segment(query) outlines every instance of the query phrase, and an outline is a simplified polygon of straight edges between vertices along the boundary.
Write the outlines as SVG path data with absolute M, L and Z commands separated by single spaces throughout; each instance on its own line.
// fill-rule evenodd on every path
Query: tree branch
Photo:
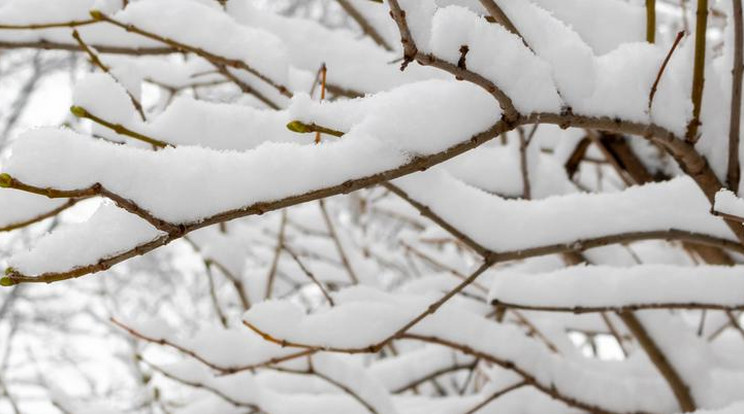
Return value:
M 742 91 L 742 77 L 744 70 L 744 25 L 742 13 L 742 0 L 732 0 L 733 7 L 734 23 L 733 29 L 734 31 L 734 50 L 732 76 L 732 86 L 728 152 L 727 185 L 731 191 L 738 194 L 741 171 L 739 157 L 740 145 L 740 126 Z
M 698 0 L 697 5 L 697 13 L 695 40 L 695 49 L 693 73 L 692 93 L 691 93 L 693 105 L 693 116 L 689 123 L 687 128 L 686 139 L 690 144 L 695 144 L 699 138 L 698 135 L 698 130 L 700 123 L 700 118 L 704 85 L 704 77 L 706 46 L 708 4 L 708 0 Z

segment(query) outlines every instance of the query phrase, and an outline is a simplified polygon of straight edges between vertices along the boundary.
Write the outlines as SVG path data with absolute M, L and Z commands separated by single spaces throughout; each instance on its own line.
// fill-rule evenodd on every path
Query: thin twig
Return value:
M 73 30 L 72 36 L 77 42 L 82 50 L 87 54 L 94 65 L 99 68 L 105 73 L 109 75 L 123 87 L 140 117 L 142 121 L 146 121 L 146 117 L 142 106 L 138 99 L 120 82 L 118 78 L 111 73 L 110 67 L 104 64 L 99 57 L 84 41 L 77 30 Z
M 336 306 L 332 298 L 322 284 L 318 280 L 311 271 L 307 268 L 296 254 L 286 244 L 282 247 L 293 259 L 297 264 L 306 276 L 319 288 L 331 307 Z
M 741 172 L 739 156 L 740 146 L 740 126 L 742 91 L 742 77 L 744 70 L 744 25 L 742 13 L 742 0 L 732 0 L 734 19 L 734 50 L 732 76 L 732 87 L 728 152 L 727 185 L 731 191 L 738 193 Z
M 379 46 L 388 51 L 392 51 L 392 48 L 386 41 L 369 21 L 365 18 L 363 14 L 356 9 L 349 0 L 336 0 L 341 7 L 361 28 L 363 32 L 373 40 Z
M 655 95 L 657 91 L 658 85 L 671 58 L 673 54 L 681 40 L 684 36 L 685 31 L 681 31 L 677 33 L 674 41 L 663 62 L 658 72 L 655 80 L 653 84 L 649 95 L 648 104 L 648 110 L 650 111 L 652 106 Z
M 349 276 L 353 284 L 358 284 L 359 280 L 349 260 L 341 242 L 331 217 L 328 212 L 323 199 L 318 200 L 318 204 L 329 233 L 333 241 L 341 261 Z
M 473 414 L 493 401 L 506 394 L 512 391 L 522 387 L 528 385 L 528 384 L 525 380 L 495 392 L 483 401 L 467 411 L 463 414 Z
M 277 243 L 275 248 L 273 257 L 266 280 L 267 280 L 266 286 L 265 299 L 271 298 L 273 291 L 274 282 L 278 268 L 279 260 L 284 247 L 285 239 L 285 233 L 287 221 L 287 211 L 282 209 L 278 234 L 277 239 Z

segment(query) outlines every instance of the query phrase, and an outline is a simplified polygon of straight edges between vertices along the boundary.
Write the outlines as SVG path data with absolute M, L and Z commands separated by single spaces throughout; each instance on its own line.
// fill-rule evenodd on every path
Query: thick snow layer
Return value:
M 124 325 L 147 337 L 154 342 L 162 340 L 179 345 L 182 348 L 194 353 L 204 360 L 215 366 L 226 369 L 244 367 L 264 363 L 274 358 L 278 358 L 297 353 L 297 349 L 283 348 L 277 347 L 248 331 L 243 327 L 236 329 L 225 329 L 217 327 L 202 326 L 193 334 L 187 337 L 180 335 L 171 327 L 161 320 L 152 320 L 136 319 L 124 321 Z
M 112 256 L 165 235 L 138 217 L 118 208 L 112 204 L 104 203 L 88 221 L 78 224 L 71 224 L 60 228 L 39 240 L 31 250 L 16 253 L 9 260 L 9 265 L 21 273 L 29 275 L 66 271 L 79 267 L 97 263 L 102 259 Z
M 255 8 L 247 1 L 227 2 L 227 12 L 238 22 L 244 25 L 263 29 L 279 37 L 287 48 L 290 61 L 296 68 L 315 73 L 324 62 L 328 69 L 328 81 L 331 85 L 359 93 L 377 92 L 414 81 L 433 78 L 448 78 L 449 76 L 434 69 L 411 66 L 404 72 L 399 71 L 399 65 L 391 62 L 400 57 L 398 53 L 385 51 L 366 36 L 360 37 L 356 34 L 344 29 L 330 29 L 312 20 L 282 16 Z M 392 21 L 387 15 L 387 8 L 374 5 L 363 5 L 381 11 L 386 23 L 392 29 Z M 395 47 L 399 47 L 399 34 L 395 28 L 391 44 Z M 368 1 L 358 1 L 354 3 L 368 3 Z
M 501 25 L 488 23 L 481 15 L 482 11 L 469 2 L 467 8 L 457 5 L 438 8 L 433 0 L 421 2 L 401 2 L 417 46 L 424 52 L 431 52 L 455 65 L 460 62 L 462 45 L 469 47 L 465 62 L 468 69 L 491 80 L 511 97 L 518 110 L 524 113 L 539 111 L 559 112 L 559 108 L 566 106 L 583 115 L 615 117 L 638 122 L 647 122 L 651 119 L 682 136 L 690 116 L 689 87 L 691 72 L 691 47 L 684 43 L 674 55 L 659 84 L 652 111 L 648 109 L 650 90 L 671 44 L 648 44 L 643 41 L 645 17 L 639 7 L 611 0 L 601 2 L 601 6 L 580 0 L 572 0 L 570 7 L 551 0 L 532 2 L 517 0 L 503 0 L 498 3 L 523 37 L 529 49 L 514 35 L 507 32 Z M 610 19 L 616 20 L 611 26 L 623 25 L 624 31 L 615 32 L 603 28 L 600 32 L 614 34 L 590 36 L 591 29 Z M 724 116 L 726 110 L 713 110 L 703 116 L 703 125 L 724 125 L 713 118 Z M 717 90 L 719 75 L 709 70 L 712 90 Z M 587 12 L 587 8 L 597 9 L 601 18 Z M 710 92 L 708 100 L 716 100 L 720 93 Z
M 479 16 L 462 7 L 453 6 L 438 10 L 432 21 L 431 49 L 436 55 L 456 65 L 461 56 L 460 47 L 467 44 L 469 50 L 466 57 L 467 68 L 476 72 L 495 82 L 513 101 L 517 110 L 523 113 L 560 111 L 561 102 L 552 79 L 550 66 L 526 48 L 518 37 L 510 33 L 500 25 L 489 23 Z
M 273 111 L 222 103 L 205 102 L 188 97 L 179 97 L 159 115 L 141 129 L 144 134 L 177 146 L 192 145 L 221 150 L 246 150 L 254 148 L 264 142 L 311 143 L 314 138 L 313 134 L 297 134 L 288 130 L 285 125 L 292 120 L 286 111 Z
M 489 102 L 486 93 L 474 86 L 450 81 L 430 81 L 405 87 L 374 97 L 361 118 L 343 138 L 329 138 L 322 145 L 314 146 L 288 143 L 266 143 L 246 152 L 225 152 L 196 147 L 170 148 L 156 152 L 97 141 L 63 130 L 45 129 L 30 131 L 14 143 L 12 155 L 4 171 L 27 184 L 62 189 L 81 189 L 99 183 L 108 190 L 133 201 L 159 218 L 176 223 L 194 222 L 221 212 L 340 184 L 350 179 L 365 177 L 403 165 L 413 154 L 423 155 L 439 152 L 476 134 L 497 120 L 498 112 L 481 107 L 478 111 L 469 110 L 465 102 Z
M 267 31 L 239 25 L 227 15 L 219 10 L 196 2 L 176 0 L 150 0 L 131 3 L 126 9 L 118 13 L 114 17 L 142 29 L 187 45 L 192 46 L 229 59 L 241 60 L 262 74 L 277 82 L 284 84 L 288 81 L 288 60 L 286 50 L 281 40 Z
M 390 392 L 395 392 L 420 381 L 435 373 L 456 366 L 464 367 L 476 361 L 473 357 L 454 353 L 450 350 L 442 347 L 432 346 L 426 346 L 398 356 L 377 361 L 369 367 L 370 374 L 380 380 Z
M 608 53 L 623 43 L 637 42 L 645 40 L 645 10 L 637 4 L 620 0 L 531 0 L 532 2 L 549 11 L 557 18 L 565 23 L 578 33 L 585 42 L 589 44 L 597 55 Z
M 521 334 L 515 326 L 498 324 L 448 304 L 409 330 L 409 334 L 437 338 L 457 344 L 466 344 L 469 349 L 505 361 L 509 361 L 529 375 L 533 375 L 538 383 L 547 388 L 554 387 L 564 395 L 619 412 L 643 410 L 663 412 L 674 410 L 676 404 L 669 388 L 655 373 L 652 367 L 627 371 L 629 367 L 608 362 L 594 361 L 590 364 L 581 358 L 562 357 L 550 352 L 545 345 Z M 436 298 L 416 295 L 391 295 L 365 288 L 351 288 L 337 294 L 337 306 L 307 316 L 295 305 L 285 302 L 269 301 L 254 306 L 243 316 L 247 322 L 273 337 L 320 348 L 366 348 L 383 340 L 425 309 Z M 606 394 L 607 389 L 614 389 L 611 395 Z
M 488 128 L 499 120 L 501 112 L 493 98 L 477 86 L 467 83 L 434 80 L 408 84 L 389 92 L 379 93 L 365 98 L 348 101 L 326 102 L 320 103 L 310 100 L 307 95 L 298 95 L 289 110 L 292 117 L 301 121 L 317 124 L 350 132 L 343 139 L 358 134 L 374 136 L 399 149 L 413 155 L 422 155 L 441 151 Z
M 635 232 L 664 231 L 672 229 L 694 232 L 732 239 L 730 232 L 722 220 L 711 215 L 708 201 L 689 177 L 680 177 L 667 182 L 634 187 L 617 193 L 587 194 L 572 194 L 531 201 L 521 200 L 507 200 L 466 185 L 440 169 L 436 168 L 427 172 L 415 174 L 393 181 L 413 199 L 429 207 L 435 213 L 483 246 L 495 252 L 511 252 L 533 247 L 579 242 L 584 239 Z
M 570 26 L 552 16 L 549 12 L 530 2 L 518 0 L 499 1 L 504 11 L 525 39 L 527 43 L 538 56 L 545 60 L 551 65 L 554 79 L 562 97 L 572 104 L 590 95 L 594 88 L 597 73 L 597 69 L 594 64 L 594 56 L 591 49 Z M 493 49 L 496 54 L 498 49 Z
M 706 266 L 687 267 L 662 265 L 645 265 L 624 268 L 603 266 L 577 266 L 546 273 L 529 274 L 502 270 L 494 277 L 489 298 L 512 304 L 543 307 L 619 307 L 633 305 L 666 304 L 690 304 L 744 306 L 744 273 L 742 267 Z

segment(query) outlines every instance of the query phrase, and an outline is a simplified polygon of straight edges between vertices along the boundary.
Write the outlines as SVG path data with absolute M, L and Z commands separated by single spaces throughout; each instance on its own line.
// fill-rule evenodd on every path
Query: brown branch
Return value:
M 424 253 L 412 246 L 405 242 L 401 242 L 401 244 L 404 248 L 433 266 L 446 271 L 450 273 L 456 277 L 462 280 L 466 279 L 467 275 L 449 266 L 442 263 L 436 259 Z M 473 286 L 482 292 L 488 292 L 488 288 L 474 281 Z
M 60 206 L 47 212 L 41 214 L 29 219 L 22 221 L 14 223 L 9 224 L 0 228 L 0 233 L 7 232 L 26 227 L 33 224 L 40 222 L 48 218 L 53 217 L 66 210 L 78 203 L 82 199 L 74 198 L 70 198 L 67 202 Z
M 583 137 L 578 143 L 571 154 L 569 158 L 565 161 L 564 167 L 568 176 L 570 180 L 578 170 L 580 164 L 584 159 L 585 154 L 591 143 L 592 143 L 588 137 Z
M 274 282 L 278 268 L 278 264 L 285 241 L 285 234 L 287 219 L 287 211 L 282 209 L 278 235 L 273 257 L 267 276 L 267 282 L 266 286 L 265 299 L 271 298 L 273 291 Z
M 560 352 L 556 345 L 546 336 L 528 319 L 522 314 L 516 310 L 512 310 L 512 314 L 516 317 L 518 321 L 528 328 L 530 330 L 530 334 L 536 335 L 540 341 L 544 343 L 553 353 L 559 354 Z
M 205 390 L 211 393 L 229 403 L 237 407 L 247 407 L 251 409 L 251 412 L 267 413 L 255 404 L 246 404 L 231 397 L 224 392 L 215 387 L 209 386 L 201 382 L 191 381 L 181 378 L 150 362 L 142 358 L 138 359 L 155 371 L 159 373 L 165 377 L 177 382 L 191 387 Z
M 650 92 L 648 102 L 648 110 L 650 111 L 652 106 L 655 95 L 657 91 L 658 85 L 671 58 L 674 52 L 679 44 L 685 33 L 684 31 L 678 32 L 672 45 L 666 56 L 658 72 Z M 654 1 L 656 0 L 646 0 L 648 1 Z
M 497 4 L 494 0 L 479 0 L 480 2 L 493 19 L 497 23 L 501 25 L 507 30 L 511 33 L 519 37 L 523 44 L 528 48 L 532 50 L 522 35 L 503 11 Z
M 742 91 L 742 77 L 744 70 L 744 25 L 742 13 L 742 0 L 732 0 L 734 20 L 734 50 L 732 76 L 731 108 L 730 115 L 729 142 L 727 177 L 727 185 L 733 192 L 738 193 L 741 172 L 739 156 L 740 146 L 740 126 Z
M 520 114 L 515 108 L 511 98 L 491 81 L 480 75 L 451 63 L 443 60 L 431 54 L 424 54 L 419 51 L 407 23 L 405 11 L 402 10 L 397 0 L 389 0 L 388 3 L 391 11 L 390 15 L 398 26 L 404 51 L 404 60 L 401 69 L 404 69 L 410 62 L 415 61 L 424 66 L 431 66 L 445 71 L 452 74 L 457 78 L 463 80 L 473 83 L 483 88 L 497 100 L 503 112 L 502 116 L 505 122 L 512 124 L 516 122 L 520 118 Z
M 111 73 L 110 68 L 101 61 L 99 57 L 84 41 L 77 30 L 73 30 L 72 37 L 76 40 L 80 47 L 89 57 L 92 63 L 119 83 L 125 90 L 142 121 L 146 121 L 146 117 L 142 106 L 138 99 Z
M 730 305 L 725 305 L 714 303 L 704 303 L 688 302 L 680 303 L 676 302 L 664 303 L 645 303 L 615 306 L 568 306 L 546 305 L 532 305 L 504 302 L 494 298 L 491 303 L 495 306 L 499 306 L 511 309 L 517 309 L 533 311 L 554 312 L 561 312 L 579 314 L 609 312 L 624 312 L 653 309 L 671 309 L 694 310 L 704 309 L 734 311 L 737 310 L 744 310 L 744 304 Z
M 721 334 L 730 326 L 731 326 L 731 322 L 730 320 L 725 323 L 724 323 L 708 336 L 707 340 L 710 342 L 716 339 Z M 738 316 L 736 315 L 731 315 L 736 318 L 741 316 L 742 314 L 741 312 Z
M 428 218 L 442 228 L 483 257 L 488 256 L 491 252 L 487 248 L 476 242 L 468 236 L 433 212 L 429 207 L 419 202 L 412 198 L 400 188 L 390 182 L 386 182 L 381 184 L 383 186 L 418 210 L 420 214 Z
M 529 142 L 522 127 L 518 127 L 517 130 L 519 138 L 519 148 L 520 168 L 522 180 L 522 198 L 526 200 L 531 200 L 531 188 L 529 174 L 529 169 L 527 153 Z
M 231 283 L 240 301 L 244 311 L 249 309 L 251 305 L 248 297 L 245 292 L 242 280 L 237 276 L 232 273 L 229 269 L 220 262 L 215 260 L 212 258 L 204 257 L 201 247 L 187 236 L 182 237 L 186 243 L 189 244 L 194 251 L 201 256 L 211 281 L 212 276 L 211 271 L 212 266 L 216 267 Z
M 495 392 L 483 401 L 467 411 L 463 414 L 473 414 L 493 401 L 504 395 L 508 393 L 524 386 L 529 385 L 525 380 Z
M 520 117 L 515 121 L 500 120 L 487 129 L 438 153 L 411 158 L 407 163 L 392 169 L 319 189 L 268 202 L 261 202 L 216 214 L 194 222 L 179 224 L 183 234 L 166 236 L 110 258 L 102 259 L 99 264 L 80 267 L 67 272 L 42 274 L 35 278 L 14 273 L 14 282 L 48 282 L 62 280 L 100 271 L 129 258 L 148 252 L 179 238 L 184 234 L 205 227 L 241 217 L 260 214 L 302 203 L 352 191 L 401 177 L 417 171 L 424 170 L 472 149 L 519 125 L 542 123 L 558 125 L 563 128 L 569 127 L 599 129 L 618 133 L 641 136 L 658 144 L 678 162 L 684 172 L 691 176 L 711 203 L 722 186 L 717 177 L 705 160 L 692 146 L 669 131 L 657 125 L 627 121 L 617 118 L 584 116 L 571 113 L 540 113 Z M 735 243 L 704 235 L 694 235 L 684 232 L 661 232 L 633 233 L 642 239 L 655 238 L 693 238 L 708 244 L 718 245 L 736 251 L 742 248 Z M 64 191 L 26 186 L 27 191 L 52 197 L 74 197 L 99 194 L 94 188 Z M 528 251 L 527 256 L 560 252 L 576 248 L 569 246 L 558 245 L 534 248 Z M 597 239 L 585 246 L 610 244 L 619 240 L 627 241 L 627 235 L 617 235 L 607 238 Z M 509 260 L 525 257 L 525 252 L 507 252 L 495 254 L 495 260 Z M 726 221 L 727 225 L 740 241 L 744 239 L 744 226 Z M 7 174 L 0 174 L 0 187 L 9 187 L 14 180 Z
M 744 338 L 744 329 L 739 323 L 738 319 L 733 313 L 731 310 L 726 310 L 725 312 L 731 326 Z
M 453 363 L 453 365 L 436 370 L 414 380 L 403 386 L 391 391 L 394 394 L 399 394 L 415 388 L 425 383 L 442 375 L 466 369 L 473 370 L 477 364 L 477 359 L 474 362 L 466 364 Z
M 217 68 L 218 72 L 224 76 L 228 80 L 237 86 L 243 93 L 252 95 L 272 109 L 279 110 L 281 107 L 272 101 L 265 95 L 261 93 L 239 78 L 230 72 L 228 68 L 223 64 L 218 64 L 212 63 Z
M 143 48 L 137 47 L 115 46 L 107 45 L 90 45 L 101 53 L 130 55 L 139 56 L 176 54 L 179 51 L 170 47 L 145 47 Z M 39 41 L 16 42 L 4 41 L 0 41 L 0 49 L 28 49 L 49 50 L 80 51 L 78 44 L 56 42 L 45 40 L 37 40 Z
M 379 46 L 388 51 L 392 51 L 392 48 L 374 27 L 348 0 L 336 0 L 343 10 L 361 27 L 362 31 L 374 41 Z
M 336 306 L 332 298 L 327 291 L 314 275 L 303 263 L 295 253 L 287 246 L 283 244 L 283 248 L 290 255 L 300 268 L 311 281 L 319 288 L 323 295 L 326 299 L 331 307 Z
M 56 28 L 72 28 L 95 24 L 98 22 L 94 19 L 89 19 L 87 20 L 76 20 L 65 22 L 46 23 L 38 24 L 0 24 L 0 30 L 40 30 Z
M 224 311 L 222 309 L 217 293 L 215 280 L 211 265 L 208 261 L 204 260 L 203 262 L 205 270 L 207 277 L 210 296 L 211 301 L 216 314 L 223 328 L 227 329 L 229 327 L 228 324 L 227 318 Z
M 309 368 L 306 370 L 302 370 L 286 368 L 274 367 L 272 369 L 282 372 L 286 372 L 299 374 L 312 375 L 317 377 L 333 385 L 358 402 L 368 411 L 372 414 L 379 414 L 372 404 L 363 398 L 349 386 L 315 369 L 312 363 L 312 356 L 308 356 L 308 362 Z
M 353 285 L 354 284 L 358 284 L 359 280 L 349 260 L 341 242 L 332 219 L 327 210 L 323 199 L 319 199 L 318 204 L 320 209 L 325 223 L 332 240 L 341 260 L 342 264 L 346 270 Z
M 306 350 L 289 354 L 285 356 L 272 358 L 258 363 L 244 366 L 223 366 L 212 362 L 192 350 L 165 339 L 148 336 L 130 327 L 114 318 L 110 318 L 111 322 L 134 337 L 147 342 L 154 344 L 171 348 L 179 352 L 192 358 L 206 366 L 224 375 L 234 374 L 239 372 L 252 370 L 277 364 L 298 358 L 305 357 L 314 353 Z
M 603 321 L 607 327 L 609 331 L 615 339 L 624 357 L 627 358 L 629 354 L 624 345 L 623 337 L 622 336 L 617 329 L 610 319 L 609 315 L 603 311 L 600 315 Z
M 511 361 L 496 357 L 492 355 L 476 350 L 465 344 L 460 344 L 448 339 L 441 338 L 433 336 L 426 336 L 415 334 L 406 334 L 400 339 L 411 339 L 440 345 L 455 349 L 467 355 L 471 355 L 497 365 L 503 368 L 514 372 L 522 377 L 527 384 L 542 392 L 547 395 L 568 405 L 595 414 L 619 414 L 601 407 L 588 404 L 569 396 L 564 395 L 557 389 L 553 383 L 547 385 L 540 382 L 539 379 L 529 373 Z M 649 414 L 642 411 L 637 411 L 632 413 L 622 413 L 625 414 Z
M 696 410 L 696 405 L 689 388 L 676 370 L 648 333 L 646 329 L 633 313 L 626 311 L 618 314 L 630 331 L 638 341 L 658 370 L 670 386 L 679 404 L 680 408 L 683 412 L 691 412 Z
M 691 93 L 693 105 L 693 116 L 687 127 L 686 138 L 688 143 L 695 144 L 699 138 L 698 135 L 698 129 L 700 125 L 700 118 L 704 85 L 704 75 L 706 47 L 707 22 L 708 12 L 708 0 L 698 0 L 697 5 L 697 13 L 695 40 L 695 48 L 692 89 Z
M 363 353 L 376 353 L 391 342 L 404 336 L 408 330 L 427 317 L 435 313 L 440 307 L 474 281 L 493 264 L 489 262 L 485 262 L 463 282 L 436 301 L 432 303 L 422 312 L 402 326 L 390 335 L 374 344 L 360 348 L 350 348 L 320 347 L 286 340 L 274 337 L 247 321 L 243 320 L 243 324 L 259 335 L 267 341 L 286 347 L 286 346 L 304 349 L 354 354 Z
M 240 301 L 243 311 L 248 310 L 251 306 L 250 301 L 245 291 L 243 282 L 238 276 L 233 274 L 228 268 L 221 263 L 211 259 L 206 260 L 210 266 L 215 266 L 222 273 L 226 276 L 233 286 Z

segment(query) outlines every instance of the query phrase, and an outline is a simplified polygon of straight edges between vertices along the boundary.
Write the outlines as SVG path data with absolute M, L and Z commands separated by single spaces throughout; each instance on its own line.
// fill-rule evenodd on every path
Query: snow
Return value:
M 733 192 L 726 189 L 721 189 L 715 196 L 715 200 L 713 208 L 713 212 L 722 213 L 737 217 L 744 217 L 744 201 Z
M 0 6 L 0 21 L 3 24 L 10 24 L 25 25 L 31 23 L 39 24 L 72 21 L 76 20 L 81 21 L 90 19 L 88 12 L 94 3 L 94 0 L 70 0 L 50 2 L 43 0 L 14 0 L 3 2 Z
M 285 125 L 292 120 L 286 111 L 271 111 L 223 103 L 206 102 L 188 97 L 178 97 L 160 114 L 149 123 L 141 127 L 141 131 L 145 134 L 177 146 L 189 145 L 221 150 L 238 150 L 242 151 L 255 148 L 264 142 L 277 142 L 309 144 L 314 138 L 311 134 L 299 135 L 288 130 Z
M 110 75 L 102 73 L 97 73 L 88 75 L 76 84 L 73 99 L 74 104 L 81 107 L 95 116 L 100 117 L 111 123 L 125 125 L 130 124 L 132 119 L 135 114 L 135 110 L 130 97 L 127 93 L 126 89 Z
M 455 353 L 445 348 L 433 346 L 426 346 L 403 354 L 399 356 L 389 358 L 373 363 L 368 370 L 371 375 L 379 379 L 389 391 L 394 392 L 428 377 L 433 373 L 456 366 L 465 366 L 474 362 L 476 358 Z
M 108 203 L 102 205 L 98 210 L 87 222 L 69 225 L 58 229 L 36 242 L 32 249 L 15 253 L 8 261 L 9 266 L 22 274 L 31 275 L 66 271 L 88 265 L 96 264 L 103 258 L 108 258 L 137 246 L 154 240 L 165 235 L 145 221 Z M 70 246 L 76 246 L 73 251 Z
M 2 189 L 0 192 L 0 206 L 3 206 L 0 216 L 0 228 L 10 227 L 36 218 L 63 206 L 67 201 L 62 199 L 50 200 L 45 197 L 14 190 Z
M 521 371 L 534 376 L 537 383 L 548 388 L 553 387 L 564 394 L 601 407 L 622 412 L 641 410 L 656 411 L 673 410 L 675 403 L 665 383 L 654 377 L 649 366 L 643 373 L 623 371 L 611 375 L 607 372 L 608 364 L 618 371 L 622 367 L 612 363 L 597 363 L 589 364 L 567 357 L 559 357 L 552 353 L 541 343 L 518 334 L 514 326 L 495 324 L 469 312 L 448 304 L 409 330 L 409 334 L 427 338 L 436 338 L 456 344 L 467 344 L 469 350 L 500 360 L 513 362 Z M 278 340 L 286 340 L 289 344 L 298 343 L 320 348 L 363 349 L 381 341 L 426 308 L 434 299 L 427 296 L 391 295 L 361 287 L 343 290 L 338 296 L 340 305 L 306 316 L 293 304 L 270 301 L 253 306 L 244 316 L 244 320 Z M 600 390 L 615 389 L 611 397 Z M 633 376 L 633 381 L 626 380 L 624 376 Z
M 197 147 L 169 148 L 156 152 L 92 140 L 65 130 L 45 129 L 29 131 L 13 145 L 13 154 L 3 171 L 28 184 L 68 190 L 86 188 L 97 182 L 107 189 L 134 202 L 157 217 L 175 223 L 196 222 L 224 211 L 242 208 L 258 202 L 267 202 L 342 183 L 348 180 L 368 176 L 398 167 L 408 161 L 411 155 L 425 155 L 441 151 L 470 137 L 491 123 L 498 112 L 489 110 L 469 111 L 463 104 L 477 99 L 488 103 L 486 94 L 475 87 L 451 82 L 431 81 L 409 86 L 373 99 L 362 117 L 342 139 L 330 139 L 319 146 L 310 146 L 297 143 L 265 143 L 247 152 L 226 152 Z M 412 104 L 419 106 L 416 112 L 403 110 Z M 319 108 L 333 109 L 333 103 Z M 50 169 L 56 172 L 52 177 L 47 173 Z M 403 129 L 402 119 L 408 120 Z M 113 170 L 110 165 L 121 165 Z
M 355 33 L 342 28 L 330 29 L 313 20 L 281 16 L 253 7 L 250 2 L 239 1 L 227 3 L 227 13 L 242 25 L 260 28 L 272 33 L 281 39 L 288 51 L 288 58 L 293 66 L 314 75 L 323 63 L 328 67 L 328 84 L 358 93 L 377 92 L 386 90 L 411 82 L 434 78 L 446 78 L 446 75 L 432 69 L 412 66 L 403 73 L 398 70 L 399 65 L 389 63 L 399 57 L 397 52 L 388 52 L 378 46 L 369 37 L 360 37 Z M 381 14 L 392 35 L 391 44 L 397 47 L 399 42 L 398 28 L 392 28 L 392 22 L 384 9 L 375 5 L 366 5 L 367 1 L 354 1 L 357 5 L 376 10 L 376 14 Z M 314 39 L 313 43 L 306 40 Z
M 280 39 L 263 30 L 237 25 L 235 21 L 218 9 L 197 2 L 176 0 L 147 0 L 133 3 L 122 11 L 116 14 L 114 18 L 142 29 L 190 46 L 203 49 L 208 52 L 225 58 L 243 61 L 258 72 L 281 84 L 287 83 L 288 77 L 288 67 L 287 52 Z
M 161 43 L 102 21 L 78 28 L 85 41 L 99 49 L 166 47 L 171 40 L 227 60 L 231 74 L 270 101 L 242 92 L 207 60 L 188 52 L 154 56 L 101 54 L 114 76 L 92 73 L 76 82 L 74 103 L 97 117 L 173 145 L 157 150 L 95 124 L 87 134 L 88 123 L 28 131 L 3 148 L 2 170 L 21 182 L 43 189 L 76 190 L 98 185 L 161 220 L 192 229 L 229 211 L 245 217 L 189 233 L 186 240 L 99 278 L 74 281 L 72 289 L 25 291 L 7 320 L 22 322 L 21 336 L 43 351 L 40 367 L 44 372 L 69 350 L 34 334 L 34 321 L 62 322 L 84 313 L 73 325 L 59 325 L 71 332 L 102 336 L 135 376 L 95 385 L 95 392 L 116 389 L 113 400 L 138 391 L 139 399 L 126 398 L 126 413 L 157 390 L 162 403 L 177 414 L 258 411 L 280 414 L 433 414 L 466 413 L 503 388 L 526 381 L 530 384 L 490 402 L 482 411 L 526 414 L 600 412 L 673 413 L 680 407 L 667 382 L 615 312 L 575 314 L 555 310 L 597 311 L 605 307 L 677 307 L 635 311 L 635 315 L 687 386 L 703 414 L 739 414 L 744 383 L 741 336 L 720 307 L 744 307 L 742 268 L 704 264 L 705 255 L 689 241 L 666 241 L 686 232 L 734 245 L 738 241 L 719 214 L 744 217 L 744 203 L 735 192 L 719 190 L 713 208 L 696 183 L 647 136 L 628 146 L 661 182 L 628 188 L 593 143 L 574 177 L 567 177 L 565 164 L 587 131 L 541 124 L 522 159 L 517 132 L 531 133 L 526 124 L 427 170 L 411 173 L 390 183 L 500 260 L 474 282 L 396 339 L 391 336 L 457 286 L 484 258 L 385 187 L 366 188 L 326 200 L 338 239 L 360 280 L 354 287 L 316 202 L 269 211 L 280 200 L 305 201 L 304 195 L 366 179 L 361 185 L 390 179 L 389 172 L 433 155 L 438 162 L 475 143 L 472 138 L 496 125 L 503 115 L 498 102 L 483 88 L 438 69 L 412 63 L 402 72 L 400 35 L 385 3 L 349 0 L 394 49 L 389 52 L 375 43 L 334 2 L 299 2 L 282 16 L 261 7 L 282 9 L 282 2 L 231 0 L 223 7 L 214 0 L 137 0 L 124 7 L 120 0 L 0 0 L 0 24 L 34 24 L 89 19 L 91 8 L 169 40 Z M 680 22 L 673 5 L 660 6 L 657 44 L 645 44 L 645 6 L 640 0 L 497 0 L 525 40 L 486 19 L 482 3 L 475 0 L 399 0 L 419 52 L 474 71 L 504 90 L 521 114 L 564 113 L 658 125 L 682 137 L 691 116 L 693 36 L 686 36 L 668 63 L 652 105 L 648 96 Z M 80 223 L 64 213 L 41 238 L 34 229 L 3 234 L 0 250 L 15 271 L 30 276 L 92 268 L 121 253 L 177 238 L 105 200 L 94 215 Z M 700 141 L 694 146 L 723 182 L 726 171 L 733 23 L 712 15 Z M 67 201 L 4 189 L 0 193 L 0 228 L 20 223 L 65 206 Z M 28 41 L 74 46 L 69 27 L 40 30 L 0 30 L 0 41 L 11 48 Z M 109 412 L 112 408 L 75 396 L 52 388 L 51 397 L 71 412 Z M 147 340 L 126 341 L 95 324 L 123 309 L 132 316 L 118 319 Z M 339 130 L 342 136 L 300 134 L 286 128 L 292 120 Z M 327 100 L 310 91 L 321 62 L 328 66 Z M 279 243 L 296 253 L 335 302 L 330 303 Z M 139 119 L 127 90 L 144 102 L 148 120 Z M 86 370 L 84 359 L 72 352 L 69 370 Z M 610 237 L 615 244 L 587 249 L 587 242 Z M 528 171 L 531 197 L 525 197 L 522 169 Z M 18 378 L 17 361 L 10 361 L 8 378 Z M 87 357 L 93 346 L 87 342 L 75 351 Z M 494 300 L 514 307 L 499 315 Z M 582 250 L 581 258 L 551 253 Z M 737 247 L 725 257 L 741 262 Z M 585 258 L 591 265 L 564 267 Z M 47 301 L 67 306 L 62 314 Z M 729 15 L 729 3 L 714 6 Z M 268 296 L 269 272 L 276 280 Z M 192 388 L 181 395 L 179 382 Z M 280 239 L 281 217 L 288 218 Z M 57 318 L 42 318 L 52 308 Z
M 741 267 L 709 266 L 690 267 L 663 265 L 645 265 L 629 267 L 590 266 L 570 267 L 551 272 L 529 274 L 502 270 L 494 279 L 488 299 L 516 305 L 565 308 L 618 307 L 640 305 L 688 304 L 734 306 L 744 306 L 744 280 Z
M 500 25 L 492 24 L 464 8 L 453 6 L 438 10 L 432 21 L 431 51 L 451 63 L 457 64 L 460 57 L 460 46 L 467 45 L 469 50 L 466 56 L 467 68 L 492 80 L 513 100 L 517 110 L 526 114 L 533 112 L 560 112 L 561 101 L 552 80 L 550 66 L 530 52 L 516 35 L 510 33 Z M 494 44 L 499 44 L 498 53 L 494 53 Z
M 535 247 L 577 243 L 587 239 L 636 232 L 678 230 L 700 233 L 731 240 L 732 236 L 722 220 L 709 214 L 710 204 L 690 178 L 681 177 L 665 182 L 633 187 L 618 193 L 586 194 L 573 194 L 530 201 L 524 200 L 507 200 L 466 185 L 440 169 L 435 168 L 427 172 L 408 176 L 393 182 L 415 200 L 427 206 L 435 213 L 480 244 L 493 252 L 513 252 Z

